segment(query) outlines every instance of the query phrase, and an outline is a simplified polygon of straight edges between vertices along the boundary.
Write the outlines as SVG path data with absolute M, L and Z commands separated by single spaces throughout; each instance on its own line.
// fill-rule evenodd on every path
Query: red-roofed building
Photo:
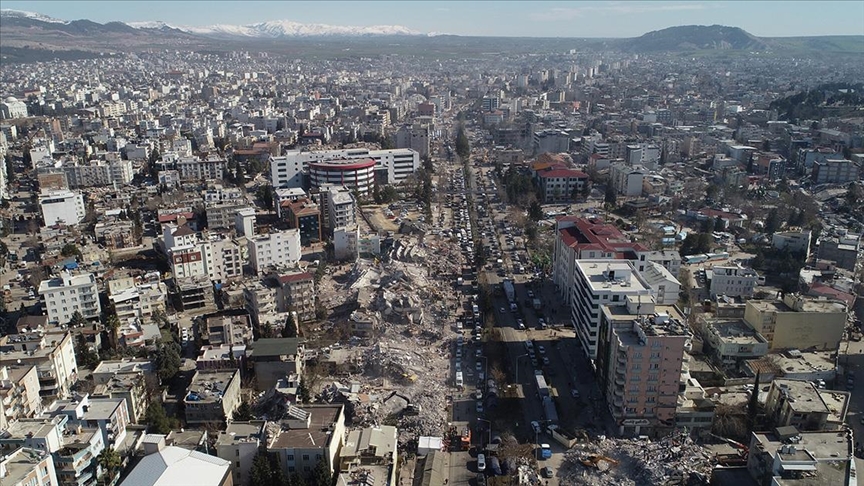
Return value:
M 613 225 L 607 224 L 600 218 L 585 218 L 574 216 L 565 216 L 557 220 L 553 267 L 553 280 L 563 299 L 563 304 L 570 305 L 571 291 L 575 282 L 575 261 L 582 259 L 624 259 L 633 261 L 635 267 L 640 273 L 644 272 L 649 261 L 655 261 L 665 267 L 676 276 L 681 260 L 674 254 L 678 252 L 659 252 L 651 251 L 640 243 L 632 241 Z

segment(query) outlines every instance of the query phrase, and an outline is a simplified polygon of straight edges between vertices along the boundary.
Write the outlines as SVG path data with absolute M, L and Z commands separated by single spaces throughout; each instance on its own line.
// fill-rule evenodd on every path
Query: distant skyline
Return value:
M 125 22 L 162 21 L 169 24 L 198 27 L 216 24 L 242 25 L 273 20 L 288 20 L 293 22 L 352 26 L 399 25 L 424 33 L 432 32 L 469 36 L 560 37 L 636 37 L 651 31 L 679 25 L 709 25 L 716 24 L 739 27 L 756 36 L 775 37 L 835 35 L 864 35 L 864 0 L 836 1 L 665 1 L 659 2 L 619 1 L 615 2 L 485 1 L 452 2 L 444 1 L 355 1 L 348 2 L 206 1 L 26 1 L 4 0 L 1 8 L 29 11 L 64 20 L 88 19 L 100 23 L 115 21 Z

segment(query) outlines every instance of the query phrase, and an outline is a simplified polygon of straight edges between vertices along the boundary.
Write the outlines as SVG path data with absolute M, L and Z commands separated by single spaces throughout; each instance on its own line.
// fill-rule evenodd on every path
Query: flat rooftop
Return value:
M 726 342 L 742 344 L 757 344 L 767 342 L 742 319 L 724 320 L 711 319 L 708 322 L 716 331 L 721 338 Z
M 635 294 L 640 293 L 649 293 L 650 287 L 638 273 L 632 263 L 628 260 L 577 260 L 576 264 L 579 272 L 586 277 L 592 290 L 596 292 L 611 291 L 623 292 Z
M 805 299 L 802 303 L 802 308 L 799 312 L 826 313 L 846 313 L 846 308 L 844 304 L 837 302 L 832 302 L 823 300 L 811 299 Z M 768 301 L 752 300 L 747 302 L 763 312 L 796 312 L 796 310 L 790 307 L 781 301 Z
M 815 471 L 811 471 L 809 475 L 792 479 L 778 479 L 777 484 L 791 486 L 814 486 L 835 485 L 852 486 L 849 482 L 849 463 L 852 451 L 851 436 L 845 431 L 826 431 L 822 432 L 799 432 L 800 441 L 794 445 L 795 452 L 781 454 L 780 450 L 784 443 L 772 433 L 754 433 L 756 439 L 765 451 L 775 457 L 779 455 L 783 461 L 806 461 L 815 463 Z
M 201 370 L 196 372 L 188 388 L 187 394 L 183 401 L 192 401 L 200 403 L 205 403 L 209 401 L 214 401 L 221 398 L 232 379 L 240 372 L 236 369 L 215 371 L 209 370 Z
M 220 433 L 217 440 L 216 445 L 229 445 L 238 443 L 253 442 L 263 438 L 262 433 L 263 424 L 259 423 L 237 422 L 233 422 L 227 426 L 226 430 Z
M 101 361 L 93 371 L 93 375 L 104 374 L 112 374 L 116 373 L 120 374 L 141 372 L 148 373 L 152 371 L 153 367 L 152 363 L 148 360 L 114 360 L 110 361 Z
M 319 447 L 326 447 L 333 435 L 330 427 L 340 419 L 342 405 L 327 405 L 325 406 L 303 407 L 302 410 L 310 413 L 310 423 L 308 428 L 301 428 L 293 429 L 289 428 L 286 422 L 282 422 L 282 428 L 274 440 L 270 444 L 268 449 L 285 449 Z
M 777 379 L 773 382 L 782 389 L 786 389 L 789 396 L 793 401 L 790 401 L 790 406 L 795 412 L 802 413 L 831 413 L 826 405 L 822 400 L 815 386 L 810 381 Z
M 43 459 L 48 458 L 48 461 L 52 461 L 51 456 L 45 452 L 29 448 L 19 448 L 11 453 L 9 458 L 5 462 L 6 471 L 7 475 L 3 479 L 3 484 L 20 484 L 30 484 L 24 482 L 28 475 L 37 469 L 38 465 Z

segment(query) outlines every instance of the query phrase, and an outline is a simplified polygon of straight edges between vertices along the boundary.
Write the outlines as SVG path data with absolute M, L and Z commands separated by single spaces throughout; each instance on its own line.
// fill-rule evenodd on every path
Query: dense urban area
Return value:
M 369 57 L 309 58 L 240 48 L 217 51 L 150 49 L 77 59 L 3 64 L 0 70 L 0 196 L 2 203 L 0 351 L 0 485 L 123 486 L 755 485 L 855 485 L 864 450 L 857 439 L 864 431 L 864 378 L 862 234 L 864 230 L 864 63 L 816 56 L 643 54 L 597 49 L 442 57 L 378 54 Z

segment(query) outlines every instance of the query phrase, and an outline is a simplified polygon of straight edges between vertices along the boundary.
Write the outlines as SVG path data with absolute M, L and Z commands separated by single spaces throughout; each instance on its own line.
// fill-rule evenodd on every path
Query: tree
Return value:
M 592 190 L 592 186 L 591 182 L 587 181 L 582 184 L 581 189 L 578 189 L 578 196 L 584 200 L 588 199 L 590 195 Z
M 775 233 L 780 227 L 781 222 L 779 214 L 777 209 L 774 208 L 770 210 L 765 223 L 765 232 L 769 234 Z
M 310 391 L 306 383 L 305 378 L 301 378 L 297 391 L 297 396 L 301 403 L 309 403 L 311 399 Z
M 61 255 L 64 257 L 75 257 L 79 259 L 82 258 L 82 254 L 79 248 L 73 243 L 66 243 L 61 249 Z
M 182 363 L 176 343 L 172 342 L 167 344 L 162 344 L 157 354 L 157 374 L 162 382 L 172 379 L 178 372 Z
M 149 402 L 145 417 L 146 423 L 150 432 L 163 435 L 171 432 L 173 424 L 167 415 L 161 401 L 157 399 L 153 399 Z
M 109 312 L 106 317 L 105 322 L 105 327 L 108 334 L 109 340 L 113 350 L 116 351 L 118 346 L 118 338 L 117 333 L 119 329 L 121 324 L 118 317 L 115 312 Z
M 312 482 L 317 486 L 332 486 L 332 474 L 329 467 L 326 464 L 322 458 L 317 464 L 313 471 L 312 476 Z
M 87 321 L 81 313 L 81 312 L 77 310 L 73 312 L 73 313 L 67 326 L 74 328 L 81 327 L 87 323 Z
M 250 472 L 251 484 L 266 486 L 272 485 L 273 474 L 273 470 L 271 466 L 271 461 L 266 452 L 259 451 L 254 458 Z
M 715 201 L 720 191 L 719 187 L 715 184 L 711 184 L 709 183 L 706 188 L 705 192 L 706 196 L 706 203 L 711 204 Z
M 263 207 L 269 211 L 272 211 L 274 202 L 272 187 L 269 185 L 263 185 L 258 188 L 256 194 L 256 198 Z
M 249 403 L 244 399 L 233 414 L 233 421 L 248 421 L 253 420 L 253 416 L 252 409 Z
M 297 325 L 292 312 L 289 311 L 287 315 L 285 323 L 283 328 L 281 334 L 283 338 L 296 338 L 298 335 L 298 330 Z
M 604 203 L 608 205 L 615 206 L 617 202 L 617 192 L 611 183 L 607 183 L 606 188 L 604 199 Z
M 541 205 L 536 199 L 531 202 L 528 211 L 528 216 L 531 220 L 536 222 L 544 218 L 544 213 Z
M 751 433 L 755 431 L 759 403 L 758 398 L 759 393 L 761 372 L 757 370 L 757 374 L 755 379 L 754 388 L 751 392 L 751 395 L 748 402 L 747 413 L 747 423 L 748 429 Z
M 105 470 L 109 480 L 114 478 L 115 474 L 122 464 L 118 452 L 111 447 L 105 447 L 99 455 L 98 458 L 99 465 Z
M 457 153 L 461 158 L 465 159 L 470 156 L 470 144 L 464 127 L 461 123 L 458 129 L 455 145 L 455 148 Z
M 100 360 L 98 355 L 95 351 L 91 349 L 84 336 L 84 334 L 77 334 L 77 341 L 75 351 L 76 361 L 80 368 L 81 367 L 92 369 L 99 364 Z

